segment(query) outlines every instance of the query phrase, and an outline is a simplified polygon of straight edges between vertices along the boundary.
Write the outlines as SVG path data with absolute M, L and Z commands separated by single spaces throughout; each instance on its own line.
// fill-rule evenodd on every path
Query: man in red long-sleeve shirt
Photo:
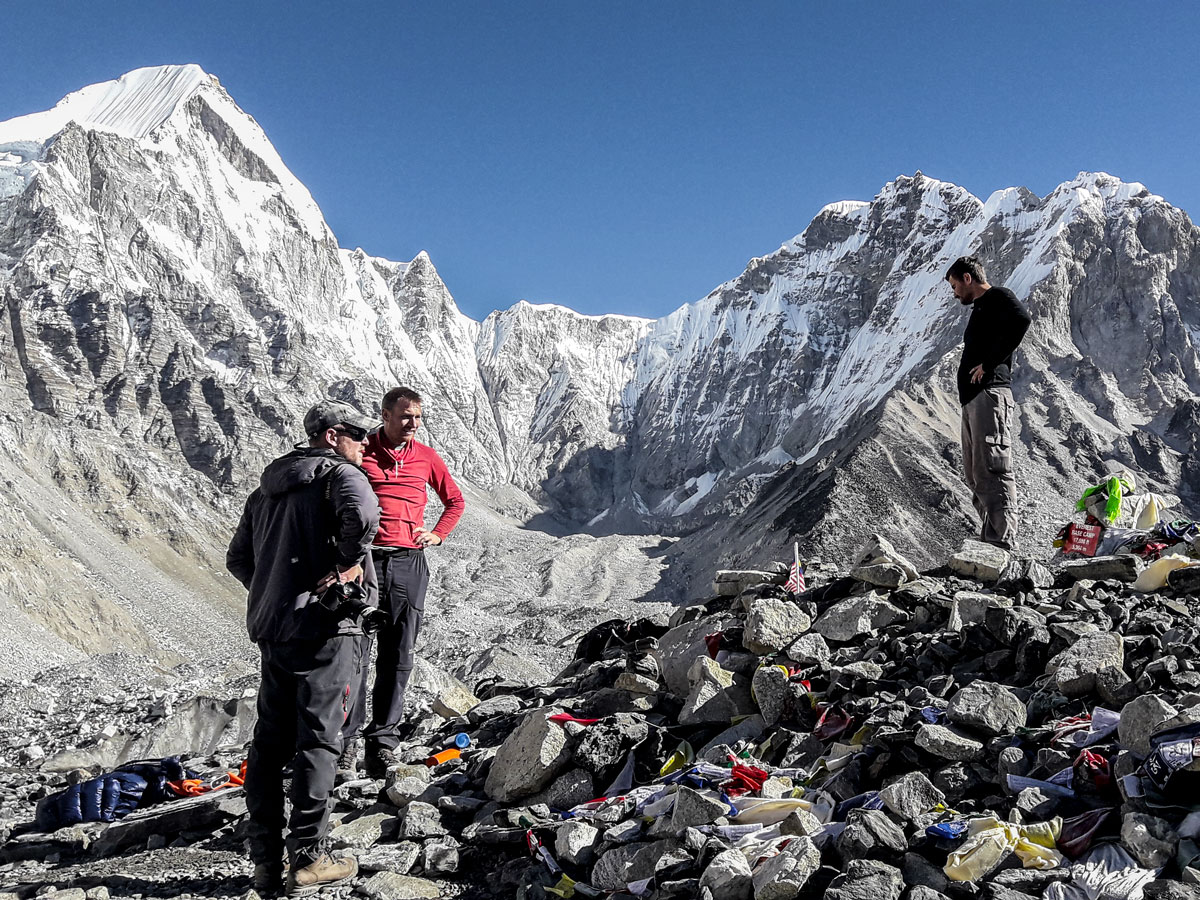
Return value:
M 465 502 L 444 461 L 434 449 L 414 439 L 422 420 L 422 397 L 410 388 L 398 387 L 388 392 L 382 400 L 383 426 L 368 437 L 361 464 L 380 504 L 380 525 L 372 550 L 379 588 L 380 608 L 388 613 L 388 623 L 379 631 L 376 676 L 372 699 L 372 718 L 365 730 L 367 775 L 382 778 L 398 744 L 405 692 L 414 663 L 414 648 L 422 620 L 429 574 L 424 549 L 442 544 L 462 516 Z M 340 768 L 353 770 L 357 749 L 357 737 L 365 723 L 365 704 L 370 658 L 370 636 L 363 637 L 361 676 L 343 731 L 347 742 Z M 425 528 L 426 485 L 432 486 L 445 507 L 433 530 Z

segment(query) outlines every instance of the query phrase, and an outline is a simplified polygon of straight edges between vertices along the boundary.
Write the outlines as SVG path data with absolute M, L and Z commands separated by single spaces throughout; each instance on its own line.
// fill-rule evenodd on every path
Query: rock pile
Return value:
M 1200 597 L 1181 588 L 1141 594 L 1103 557 L 1057 569 L 970 541 L 939 570 L 919 573 L 884 541 L 876 541 L 847 576 L 814 573 L 807 593 L 788 595 L 784 567 L 717 575 L 714 599 L 659 619 L 604 624 L 585 637 L 574 662 L 547 683 L 528 685 L 478 666 L 467 685 L 441 681 L 438 713 L 422 717 L 385 781 L 353 780 L 337 786 L 332 841 L 358 854 L 362 872 L 352 890 L 377 900 L 444 896 L 589 897 L 926 900 L 957 898 L 1092 900 L 1098 897 L 1200 897 L 1200 662 L 1196 654 Z M 249 867 L 235 854 L 242 822 L 234 794 L 205 799 L 209 829 L 106 838 L 104 832 L 15 836 L 4 845 L 0 881 L 24 897 L 46 885 L 83 891 L 101 886 L 106 853 L 215 853 L 245 879 Z M 210 896 L 211 879 L 198 874 L 185 883 L 115 882 L 129 894 Z M 465 731 L 472 743 L 456 758 L 430 766 L 425 762 Z

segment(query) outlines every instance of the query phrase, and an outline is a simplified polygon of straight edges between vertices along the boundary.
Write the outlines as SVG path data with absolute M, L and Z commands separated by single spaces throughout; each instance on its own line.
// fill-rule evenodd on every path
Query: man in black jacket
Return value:
M 1018 530 L 1016 486 L 1013 472 L 1012 433 L 1015 409 L 1012 392 L 1012 356 L 1030 326 L 1031 315 L 1010 289 L 990 286 L 982 263 L 975 257 L 961 257 L 951 265 L 946 276 L 958 301 L 973 308 L 964 335 L 963 351 L 957 381 L 962 410 L 961 437 L 966 482 L 972 493 L 974 506 L 982 519 L 981 540 L 1012 550 Z
M 227 568 L 248 590 L 247 625 L 250 638 L 260 647 L 262 679 L 257 703 L 258 720 L 248 758 L 245 792 L 249 814 L 248 843 L 255 866 L 254 884 L 259 893 L 276 893 L 283 887 L 283 857 L 285 846 L 289 860 L 287 888 L 289 896 L 350 879 L 358 872 L 354 857 L 332 858 L 324 846 L 328 828 L 328 803 L 343 739 L 346 704 L 355 668 L 362 623 L 335 599 L 351 581 L 363 587 L 367 604 L 378 603 L 370 548 L 379 524 L 379 505 L 361 468 L 363 443 L 372 424 L 349 405 L 327 400 L 308 410 L 303 425 L 310 441 L 268 464 L 248 501 L 227 552 Z M 292 765 L 291 813 L 284 842 L 283 769 Z

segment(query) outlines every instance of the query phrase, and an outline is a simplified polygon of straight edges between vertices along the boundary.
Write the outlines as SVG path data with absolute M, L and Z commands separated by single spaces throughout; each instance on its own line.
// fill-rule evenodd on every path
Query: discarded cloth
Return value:
M 1131 474 L 1124 471 L 1099 484 L 1086 489 L 1077 504 L 1075 509 L 1087 512 L 1108 525 L 1114 525 L 1121 514 L 1123 494 L 1134 490 L 1135 482 Z
M 1169 573 L 1177 569 L 1200 565 L 1198 561 L 1179 555 L 1168 555 L 1161 558 L 1152 563 L 1142 571 L 1132 585 L 1133 590 L 1146 593 L 1160 590 L 1166 586 Z
M 1055 841 L 1061 830 L 1062 820 L 1058 818 L 1049 821 L 1019 826 L 989 816 L 971 820 L 968 826 L 967 841 L 950 855 L 943 871 L 953 881 L 976 881 L 986 876 L 1012 852 L 1016 853 L 1024 868 L 1050 869 L 1062 864 L 1063 857 L 1055 848 Z
M 1103 843 L 1095 846 L 1078 862 L 1070 866 L 1071 882 L 1053 882 L 1045 888 L 1042 895 L 1045 900 L 1142 900 L 1145 885 L 1156 878 L 1160 869 L 1142 869 L 1120 844 Z
M 1106 708 L 1096 706 L 1090 715 L 1080 716 L 1058 722 L 1053 726 L 1055 730 L 1054 742 L 1078 748 L 1086 748 L 1103 741 L 1116 731 L 1120 720 L 1120 714 Z

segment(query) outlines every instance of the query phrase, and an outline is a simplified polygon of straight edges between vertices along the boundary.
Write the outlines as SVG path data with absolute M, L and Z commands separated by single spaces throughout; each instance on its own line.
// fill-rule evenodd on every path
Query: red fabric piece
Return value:
M 704 640 L 709 657 L 715 659 L 721 647 L 722 640 L 724 636 L 722 632 L 716 632 L 705 636 Z
M 836 706 L 822 705 L 821 712 L 813 732 L 814 737 L 821 741 L 829 740 L 842 734 L 853 722 L 853 717 Z
M 586 719 L 578 718 L 566 713 L 557 713 L 548 717 L 549 721 L 561 724 L 568 722 L 572 722 L 582 725 L 591 725 L 600 721 L 600 719 Z
M 445 508 L 432 531 L 444 541 L 461 518 L 465 505 L 462 494 L 441 457 L 430 447 L 413 440 L 398 448 L 389 441 L 382 429 L 370 435 L 364 448 L 362 467 L 380 503 L 380 527 L 374 542 L 379 546 L 405 548 L 415 548 L 419 546 L 414 537 L 414 529 L 424 527 L 424 512 L 427 501 L 426 485 L 432 485 Z
M 731 777 L 721 785 L 721 789 L 732 798 L 752 791 L 756 792 L 760 790 L 770 774 L 759 768 L 735 762 L 731 770 Z
M 1111 782 L 1111 770 L 1109 760 L 1099 753 L 1088 749 L 1083 749 L 1074 764 L 1078 774 L 1083 775 L 1098 787 L 1105 787 Z

